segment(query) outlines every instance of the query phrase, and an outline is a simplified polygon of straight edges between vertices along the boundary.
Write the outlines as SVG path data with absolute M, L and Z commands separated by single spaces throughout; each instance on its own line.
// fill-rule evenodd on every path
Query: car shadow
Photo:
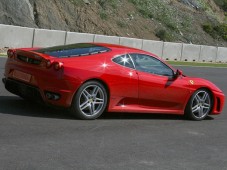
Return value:
M 138 119 L 138 120 L 142 119 L 146 119 L 161 120 L 181 120 L 190 121 L 182 115 L 163 114 L 156 114 L 138 113 L 105 113 L 98 119 Z M 209 116 L 204 120 L 213 120 L 214 118 Z
M 56 108 L 44 105 L 44 104 L 28 101 L 16 96 L 0 96 L 0 114 L 7 114 L 23 116 L 34 117 L 52 118 L 63 119 L 77 119 L 73 116 L 72 116 L 68 110 L 63 108 Z M 166 120 L 187 120 L 184 116 L 180 115 L 154 114 L 132 113 L 110 113 L 106 112 L 100 116 L 99 120 L 105 120 L 130 119 L 138 119 L 138 120 L 143 119 L 147 119 Z M 208 120 L 213 120 L 213 118 L 209 116 L 205 119 Z
M 65 119 L 73 119 L 75 118 L 71 115 L 69 113 L 67 109 L 65 109 L 49 107 L 43 104 L 34 102 L 28 101 L 16 96 L 0 96 L 0 113 L 3 114 L 7 114 L 23 116 L 34 117 L 52 118 Z

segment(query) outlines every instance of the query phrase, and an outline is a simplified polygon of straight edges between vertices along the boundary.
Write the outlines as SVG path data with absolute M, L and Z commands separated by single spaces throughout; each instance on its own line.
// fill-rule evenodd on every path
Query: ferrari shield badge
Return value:
M 193 82 L 195 81 L 191 80 L 188 82 L 192 85 L 195 83 Z

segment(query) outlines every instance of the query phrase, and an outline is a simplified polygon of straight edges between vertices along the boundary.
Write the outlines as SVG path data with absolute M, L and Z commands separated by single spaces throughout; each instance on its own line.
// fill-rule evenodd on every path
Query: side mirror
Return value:
M 176 78 L 183 75 L 183 72 L 182 71 L 177 69 L 176 73 L 174 74 L 174 78 Z

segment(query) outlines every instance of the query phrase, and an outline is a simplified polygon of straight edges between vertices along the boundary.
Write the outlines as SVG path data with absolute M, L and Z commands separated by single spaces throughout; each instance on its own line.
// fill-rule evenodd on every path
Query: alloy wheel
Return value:
M 79 108 L 82 113 L 87 116 L 93 116 L 97 114 L 102 110 L 105 105 L 105 98 L 104 91 L 97 85 L 88 85 L 90 86 L 86 86 L 82 91 L 79 98 Z
M 210 95 L 207 91 L 203 90 L 201 90 L 197 92 L 192 99 L 191 106 L 191 111 L 194 116 L 198 119 L 202 119 L 207 116 L 210 111 L 211 107 L 211 100 Z

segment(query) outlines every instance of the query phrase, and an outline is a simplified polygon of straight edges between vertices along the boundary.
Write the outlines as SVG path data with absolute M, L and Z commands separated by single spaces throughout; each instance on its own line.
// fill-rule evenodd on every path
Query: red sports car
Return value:
M 75 44 L 45 48 L 32 48 L 8 49 L 8 58 L 5 68 L 5 77 L 3 81 L 7 90 L 26 99 L 32 99 L 38 101 L 43 101 L 48 104 L 69 108 L 74 115 L 81 119 L 96 119 L 105 111 L 111 112 L 150 113 L 175 114 L 184 115 L 193 120 L 201 120 L 205 118 L 210 114 L 220 114 L 223 108 L 225 98 L 223 92 L 214 84 L 204 79 L 184 76 L 182 72 L 173 68 L 153 54 L 140 50 L 128 47 L 118 45 L 97 43 L 81 43 Z

